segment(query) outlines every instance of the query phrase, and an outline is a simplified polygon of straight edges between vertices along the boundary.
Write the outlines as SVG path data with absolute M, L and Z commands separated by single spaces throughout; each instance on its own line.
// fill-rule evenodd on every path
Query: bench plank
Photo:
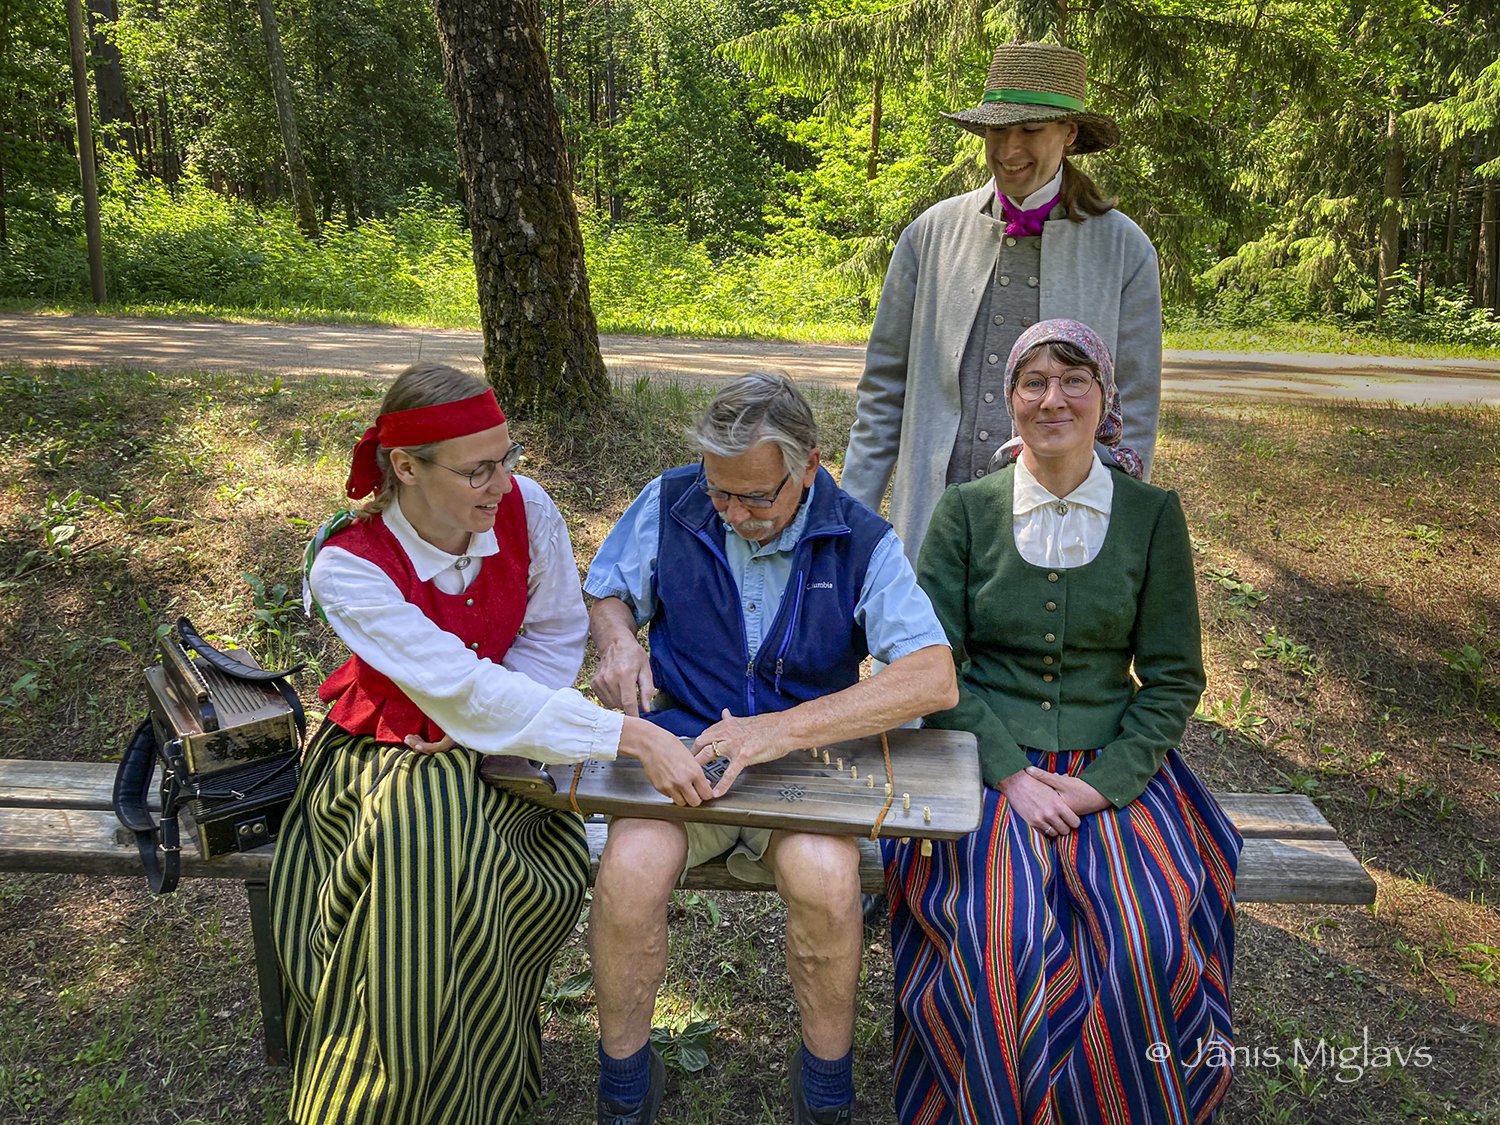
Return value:
M 116 766 L 110 763 L 75 763 L 0 759 L 0 807 L 79 808 L 109 809 Z M 1215 795 L 1244 838 L 1315 839 L 1336 839 L 1335 831 L 1307 796 L 1284 794 L 1220 793 Z
M 109 812 L 101 810 L 11 808 L 0 814 L 0 869 L 141 876 L 140 860 L 133 840 Z M 1284 840 L 1254 838 L 1246 839 L 1236 893 L 1240 902 L 1323 903 L 1373 903 L 1376 885 L 1347 847 L 1338 840 Z M 262 849 L 205 862 L 199 858 L 189 821 L 183 823 L 183 876 L 263 882 L 269 877 L 272 849 Z M 685 885 L 704 890 L 746 890 L 748 886 L 731 876 L 721 861 L 694 868 Z M 861 881 L 865 890 L 874 894 L 885 890 L 879 849 L 868 840 L 861 840 Z M 593 878 L 608 830 L 603 823 L 587 824 Z
M 1246 793 L 1214 793 L 1216 799 L 1244 838 L 1315 839 L 1337 839 L 1337 834 L 1311 799 L 1303 795 Z
M 117 766 L 111 763 L 101 763 L 0 759 L 0 807 L 77 808 L 109 809 Z

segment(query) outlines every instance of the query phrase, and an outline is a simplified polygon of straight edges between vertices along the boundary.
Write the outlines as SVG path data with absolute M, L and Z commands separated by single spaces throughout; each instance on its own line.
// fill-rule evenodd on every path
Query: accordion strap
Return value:
M 185 616 L 180 616 L 176 623 L 176 630 L 184 646 L 192 651 L 217 670 L 231 678 L 254 683 L 278 683 L 300 671 L 305 667 L 305 661 L 283 670 L 268 670 L 248 666 L 214 647 L 201 636 Z
M 134 833 L 143 864 L 153 891 L 158 894 L 168 894 L 175 890 L 180 876 L 180 855 L 178 806 L 186 764 L 176 739 L 162 747 L 157 741 L 151 721 L 148 717 L 138 725 L 128 743 L 116 776 L 112 797 L 114 811 L 123 825 Z M 146 804 L 158 757 L 162 760 L 161 800 L 162 818 L 158 824 L 152 817 Z

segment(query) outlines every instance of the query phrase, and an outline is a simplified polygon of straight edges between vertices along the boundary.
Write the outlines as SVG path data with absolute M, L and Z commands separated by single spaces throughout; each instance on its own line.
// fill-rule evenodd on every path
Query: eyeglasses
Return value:
M 509 473 L 513 472 L 521 460 L 524 453 L 524 446 L 519 443 L 512 443 L 503 458 L 496 460 L 485 460 L 478 463 L 477 467 L 471 470 L 454 469 L 428 457 L 413 453 L 412 456 L 465 478 L 471 488 L 478 489 L 487 485 L 493 478 L 498 469 Z
M 792 475 L 789 471 L 769 495 L 752 494 L 748 495 L 710 487 L 701 465 L 697 485 L 714 503 L 727 505 L 730 500 L 737 500 L 747 509 L 763 510 L 772 507 Z
M 1024 375 L 1018 379 L 1014 386 L 1014 392 L 1027 402 L 1039 401 L 1044 397 L 1052 380 L 1057 380 L 1064 395 L 1069 398 L 1080 398 L 1086 396 L 1097 381 L 1092 375 L 1081 371 L 1070 371 L 1060 375 Z

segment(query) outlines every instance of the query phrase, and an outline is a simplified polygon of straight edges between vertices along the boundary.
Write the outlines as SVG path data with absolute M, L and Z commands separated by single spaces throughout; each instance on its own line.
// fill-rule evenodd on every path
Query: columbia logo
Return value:
M 814 582 L 807 585 L 806 589 L 810 590 L 817 589 L 826 589 L 830 590 L 834 589 L 834 584 L 826 581 Z

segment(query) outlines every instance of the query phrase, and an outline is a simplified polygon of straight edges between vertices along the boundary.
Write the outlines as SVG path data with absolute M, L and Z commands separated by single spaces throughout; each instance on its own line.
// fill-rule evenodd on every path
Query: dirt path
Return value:
M 0 314 L 0 361 L 98 365 L 114 363 L 168 370 L 193 369 L 261 370 L 282 373 L 357 373 L 388 377 L 418 359 L 435 359 L 477 373 L 483 346 L 477 331 L 348 326 L 249 324 Z M 1164 362 L 1163 393 L 1169 399 L 1340 399 L 1407 403 L 1500 405 L 1500 361 L 1410 359 L 1306 353 L 1257 353 L 1168 350 Z M 609 367 L 619 377 L 653 376 L 711 380 L 736 375 L 756 366 L 779 366 L 799 377 L 853 390 L 860 374 L 864 349 L 860 346 L 803 344 L 741 340 L 606 336 L 600 341 Z

